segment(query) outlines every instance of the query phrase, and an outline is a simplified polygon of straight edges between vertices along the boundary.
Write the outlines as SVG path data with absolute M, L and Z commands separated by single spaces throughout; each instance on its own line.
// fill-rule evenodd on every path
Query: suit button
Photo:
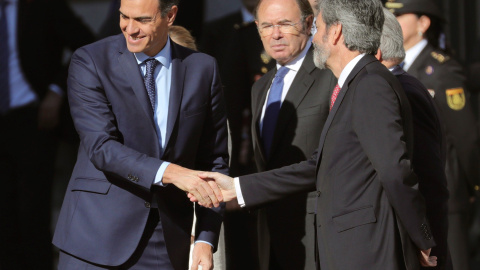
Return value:
M 317 191 L 317 197 L 320 197 L 321 193 L 321 191 Z
M 151 206 L 152 205 L 148 202 L 145 202 L 144 204 L 146 208 L 150 208 Z

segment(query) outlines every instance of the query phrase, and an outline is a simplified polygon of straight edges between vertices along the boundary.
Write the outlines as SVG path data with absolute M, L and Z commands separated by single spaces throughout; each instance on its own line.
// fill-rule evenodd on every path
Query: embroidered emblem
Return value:
M 436 52 L 433 52 L 432 51 L 431 56 L 435 59 L 440 63 L 442 63 L 448 60 L 449 58 L 449 56 L 445 56 L 441 54 Z
M 463 88 L 454 88 L 450 89 L 446 89 L 446 95 L 447 103 L 450 108 L 454 110 L 460 110 L 464 108 L 466 101 L 464 90 Z

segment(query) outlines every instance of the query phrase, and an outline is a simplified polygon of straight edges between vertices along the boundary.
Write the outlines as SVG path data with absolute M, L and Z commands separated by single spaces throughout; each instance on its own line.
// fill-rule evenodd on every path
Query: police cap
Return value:
M 433 16 L 441 20 L 444 20 L 444 16 L 437 3 L 438 0 L 386 0 L 385 7 L 390 10 L 393 14 L 397 15 L 407 14 L 405 13 L 424 14 L 429 16 Z

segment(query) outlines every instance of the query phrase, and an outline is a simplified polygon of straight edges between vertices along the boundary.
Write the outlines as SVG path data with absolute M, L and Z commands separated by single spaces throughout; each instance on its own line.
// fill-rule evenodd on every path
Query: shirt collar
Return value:
M 286 64 L 285 67 L 289 68 L 289 70 L 294 70 L 292 71 L 298 72 L 298 71 L 303 63 L 305 57 L 307 53 L 311 46 L 311 39 L 309 38 L 305 47 L 301 53 L 293 60 Z M 282 67 L 277 61 L 276 68 L 277 66 L 277 70 L 281 68 Z
M 408 69 L 412 64 L 424 48 L 427 46 L 428 42 L 426 39 L 422 39 L 422 40 L 412 47 L 405 52 L 406 53 L 404 61 L 404 64 L 403 68 L 406 72 Z
M 169 68 L 171 61 L 171 52 L 170 39 L 168 36 L 167 41 L 167 42 L 163 49 L 156 55 L 152 58 L 154 58 L 161 63 L 163 67 Z M 138 65 L 141 65 L 146 60 L 153 57 L 151 57 L 147 55 L 142 52 L 133 54 L 135 55 Z
M 347 78 L 353 69 L 356 65 L 365 55 L 365 53 L 364 53 L 357 56 L 348 63 L 342 71 L 338 79 L 338 85 L 339 85 L 341 89 Z
M 241 8 L 241 12 L 243 20 L 243 23 L 249 23 L 254 21 L 255 20 L 253 15 L 243 6 Z

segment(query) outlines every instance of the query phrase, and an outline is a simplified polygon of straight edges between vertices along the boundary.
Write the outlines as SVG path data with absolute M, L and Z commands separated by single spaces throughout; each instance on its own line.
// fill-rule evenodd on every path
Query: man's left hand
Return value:
M 420 252 L 419 257 L 421 266 L 426 267 L 433 267 L 437 266 L 437 257 L 435 256 L 430 256 L 431 248 L 427 250 L 420 250 Z
M 195 244 L 192 255 L 192 260 L 191 269 L 189 270 L 199 270 L 198 266 L 202 266 L 201 270 L 212 270 L 213 268 L 213 248 L 209 244 L 201 242 L 199 242 Z

